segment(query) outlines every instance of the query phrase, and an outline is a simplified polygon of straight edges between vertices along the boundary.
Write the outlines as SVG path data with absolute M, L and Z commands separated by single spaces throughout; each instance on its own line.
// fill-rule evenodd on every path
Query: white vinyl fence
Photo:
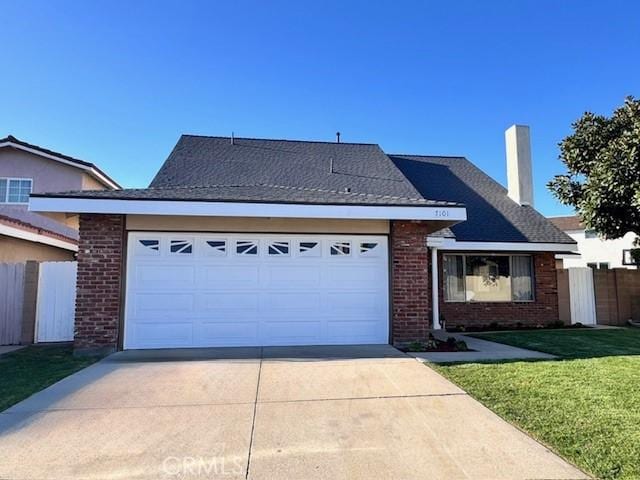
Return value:
M 49 342 L 72 341 L 74 336 L 74 325 L 75 307 L 77 262 L 42 262 L 39 267 L 39 274 L 35 334 L 35 342 Z
M 593 269 L 586 267 L 567 269 L 569 274 L 570 305 L 571 315 L 571 323 L 574 324 L 579 322 L 586 325 L 596 325 L 596 307 L 594 290 Z
M 21 263 L 10 264 L 8 263 L 0 263 L 0 345 L 8 345 L 19 344 L 21 340 L 22 316 L 24 293 L 24 284 L 25 264 Z

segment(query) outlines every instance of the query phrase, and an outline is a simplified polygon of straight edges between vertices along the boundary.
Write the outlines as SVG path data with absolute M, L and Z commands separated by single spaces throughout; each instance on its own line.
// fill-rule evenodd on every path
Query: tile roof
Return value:
M 56 238 L 73 243 L 77 243 L 78 235 L 77 231 L 60 223 L 36 213 L 25 210 L 18 211 L 9 209 L 4 206 L 6 208 L 0 208 L 0 223 L 16 228 L 51 237 Z

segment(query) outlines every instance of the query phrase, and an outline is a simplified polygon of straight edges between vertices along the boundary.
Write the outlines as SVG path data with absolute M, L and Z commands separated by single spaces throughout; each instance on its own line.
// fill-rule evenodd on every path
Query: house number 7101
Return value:
M 435 216 L 438 217 L 447 217 L 449 216 L 449 212 L 446 210 L 436 210 L 435 212 Z

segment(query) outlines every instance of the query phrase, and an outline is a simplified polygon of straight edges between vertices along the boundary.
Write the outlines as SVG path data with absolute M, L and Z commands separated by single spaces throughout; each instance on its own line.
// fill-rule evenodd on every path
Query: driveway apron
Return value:
M 388 346 L 345 346 L 341 347 L 291 347 L 134 351 L 120 352 L 53 385 L 0 414 L 0 479 L 290 479 L 382 478 L 397 479 L 568 479 L 587 478 L 584 474 L 476 402 L 455 385 L 412 358 Z

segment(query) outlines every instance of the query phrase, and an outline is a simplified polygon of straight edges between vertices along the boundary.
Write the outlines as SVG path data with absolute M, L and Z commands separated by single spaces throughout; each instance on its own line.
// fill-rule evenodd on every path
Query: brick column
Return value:
M 117 347 L 120 318 L 122 270 L 124 239 L 124 215 L 82 214 L 80 218 L 77 287 L 74 345 L 77 354 L 97 354 L 113 352 Z
M 391 221 L 392 289 L 392 344 L 401 345 L 417 340 L 424 341 L 427 337 L 430 326 L 429 317 L 429 288 L 428 253 L 426 245 L 428 226 L 422 223 L 406 221 Z

